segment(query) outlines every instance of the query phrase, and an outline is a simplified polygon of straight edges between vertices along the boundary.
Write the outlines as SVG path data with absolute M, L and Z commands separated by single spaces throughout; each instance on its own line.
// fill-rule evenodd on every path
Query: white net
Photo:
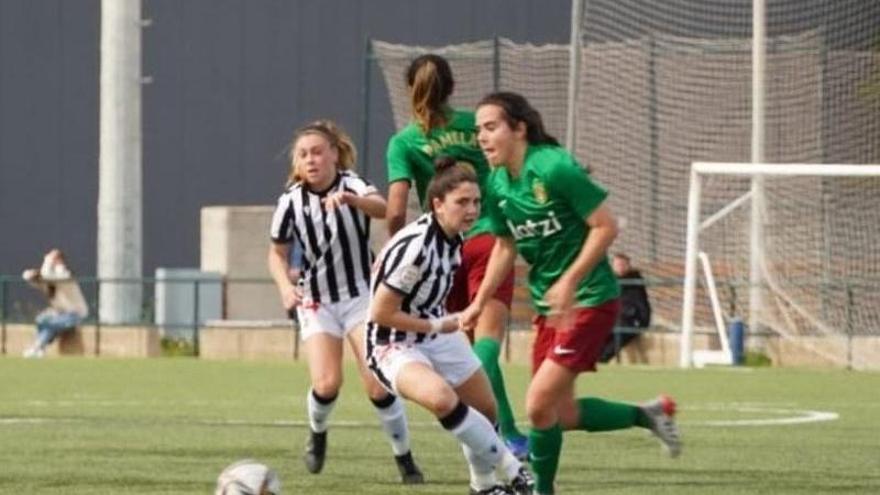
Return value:
M 405 77 L 405 73 L 411 61 L 422 54 L 435 53 L 444 56 L 449 62 L 455 78 L 455 90 L 449 103 L 455 107 L 472 108 L 482 96 L 496 89 L 496 44 L 492 41 L 485 41 L 441 47 L 408 46 L 373 40 L 371 44 L 374 58 L 378 61 L 390 98 L 392 112 L 396 128 L 401 129 L 411 121 L 411 113 Z
M 615 247 L 630 254 L 650 277 L 681 280 L 683 268 L 688 175 L 692 161 L 749 161 L 751 140 L 752 0 L 686 1 L 595 0 L 587 2 L 582 24 L 581 67 L 577 105 L 576 153 L 612 191 L 611 206 L 625 225 Z M 779 163 L 880 163 L 880 95 L 876 88 L 880 72 L 880 2 L 813 0 L 767 0 L 767 21 L 765 161 Z M 880 335 L 880 308 L 870 296 L 880 285 L 878 180 L 797 178 L 768 180 L 764 216 L 766 282 L 777 285 L 776 295 L 764 302 L 763 330 L 785 336 L 825 334 L 843 336 L 844 347 L 851 345 L 849 335 Z M 710 255 L 724 309 L 748 319 L 749 239 L 747 204 L 701 235 L 701 248 Z M 749 180 L 711 177 L 704 188 L 703 216 L 713 213 L 749 190 Z M 658 323 L 679 327 L 682 292 L 678 283 L 649 289 Z M 706 293 L 698 292 L 697 324 L 710 327 L 711 313 Z M 851 360 L 847 349 L 836 349 L 832 360 Z
M 455 90 L 450 101 L 453 106 L 472 109 L 481 98 L 489 93 L 500 89 L 518 92 L 528 97 L 532 103 L 545 116 L 548 132 L 560 138 L 564 137 L 567 102 L 569 51 L 567 45 L 542 45 L 518 44 L 503 38 L 493 40 L 439 47 L 401 45 L 377 41 L 372 42 L 373 55 L 378 60 L 389 94 L 396 128 L 400 129 L 412 119 L 405 80 L 405 71 L 411 61 L 418 56 L 427 53 L 437 53 L 448 59 L 455 78 Z
M 610 204 L 624 228 L 613 249 L 626 252 L 649 279 L 655 323 L 676 331 L 680 325 L 688 175 L 692 161 L 741 162 L 751 160 L 752 0 L 592 0 L 584 2 L 575 119 L 575 153 L 612 192 Z M 880 163 L 880 2 L 855 0 L 767 0 L 766 111 L 765 161 L 777 163 Z M 880 307 L 868 297 L 878 283 L 876 246 L 880 244 L 875 226 L 880 222 L 880 210 L 874 201 L 880 190 L 870 184 L 856 188 L 843 179 L 799 179 L 768 184 L 767 260 L 775 259 L 771 249 L 784 249 L 790 266 L 810 266 L 798 274 L 799 284 L 812 284 L 817 297 L 798 303 L 813 318 L 812 330 L 793 316 L 775 318 L 766 330 L 794 335 L 824 327 L 830 332 L 880 335 Z M 438 48 L 375 44 L 375 52 L 388 85 L 398 126 L 408 120 L 402 73 L 407 62 L 418 53 L 435 50 L 450 57 L 456 77 L 456 104 L 468 106 L 492 89 L 520 91 L 534 103 L 557 138 L 564 138 L 569 53 L 568 46 L 531 46 L 502 40 Z M 715 228 L 725 233 L 708 241 L 726 311 L 747 317 L 747 276 L 742 278 L 741 259 L 748 257 L 748 235 L 737 230 L 739 210 Z M 706 190 L 705 212 L 714 211 L 749 189 L 747 184 L 712 179 Z M 807 211 L 798 201 L 808 200 L 821 219 L 788 222 Z M 842 289 L 835 293 L 830 283 L 850 279 L 873 289 Z M 698 323 L 709 324 L 708 298 L 699 295 Z M 786 280 L 791 273 L 779 267 L 770 262 L 768 279 Z M 853 304 L 840 305 L 842 296 Z
M 761 260 L 761 306 L 755 317 L 760 326 L 783 339 L 767 344 L 780 361 L 793 360 L 795 344 L 814 359 L 861 368 L 871 367 L 870 360 L 876 360 L 876 349 L 871 349 L 868 337 L 880 334 L 880 218 L 880 177 L 798 177 L 766 177 L 760 219 L 763 230 Z M 750 284 L 750 202 L 746 202 L 701 232 L 699 249 L 710 254 L 722 302 L 741 315 L 750 317 L 748 303 Z M 705 176 L 700 211 L 703 220 L 751 190 L 751 177 L 720 175 Z M 695 322 L 707 326 L 711 323 L 705 306 L 709 300 L 701 295 L 696 299 L 703 307 Z

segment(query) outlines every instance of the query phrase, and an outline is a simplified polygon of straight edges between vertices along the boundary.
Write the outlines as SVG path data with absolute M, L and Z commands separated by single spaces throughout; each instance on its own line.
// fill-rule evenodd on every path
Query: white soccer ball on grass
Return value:
M 281 495 L 281 482 L 276 472 L 265 465 L 252 459 L 245 459 L 236 462 L 225 468 L 218 477 L 215 495 Z

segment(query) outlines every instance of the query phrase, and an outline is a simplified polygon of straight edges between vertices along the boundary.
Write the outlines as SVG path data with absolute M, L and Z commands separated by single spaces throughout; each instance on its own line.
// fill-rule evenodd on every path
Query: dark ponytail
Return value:
M 486 96 L 478 103 L 477 108 L 487 105 L 499 106 L 504 112 L 504 119 L 512 130 L 522 121 L 526 126 L 526 139 L 529 144 L 546 144 L 559 146 L 558 140 L 546 132 L 541 115 L 522 95 L 510 92 L 496 92 Z
M 446 117 L 443 108 L 454 89 L 454 82 L 451 69 L 445 58 L 434 54 L 427 54 L 418 57 L 411 62 L 405 74 L 407 84 L 410 89 L 411 104 L 413 116 L 425 134 L 435 128 L 446 124 Z
M 471 163 L 463 161 L 456 161 L 453 157 L 447 156 L 440 156 L 434 160 L 435 170 L 435 174 L 427 186 L 426 201 L 428 209 L 433 213 L 433 199 L 437 198 L 442 201 L 448 193 L 456 188 L 463 182 L 471 182 L 478 185 L 478 178 Z

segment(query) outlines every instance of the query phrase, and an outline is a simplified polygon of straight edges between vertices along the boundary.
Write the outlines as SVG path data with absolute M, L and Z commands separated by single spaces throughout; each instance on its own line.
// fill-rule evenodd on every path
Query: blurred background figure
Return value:
M 88 306 L 79 285 L 73 277 L 61 250 L 53 249 L 44 256 L 42 266 L 38 269 L 33 268 L 25 270 L 22 275 L 23 279 L 46 295 L 49 306 L 38 314 L 35 320 L 37 334 L 35 343 L 24 352 L 24 357 L 33 358 L 44 357 L 46 348 L 56 337 L 64 332 L 72 330 L 88 316 Z
M 288 261 L 289 263 L 288 275 L 292 284 L 299 287 L 299 283 L 302 273 L 303 253 L 301 245 L 295 242 L 291 244 Z M 296 308 L 287 309 L 288 316 L 295 324 L 299 324 Z
M 600 362 L 606 363 L 616 356 L 622 348 L 639 337 L 642 330 L 649 327 L 651 318 L 651 306 L 641 273 L 632 267 L 630 257 L 622 252 L 618 252 L 613 255 L 612 262 L 612 268 L 621 283 L 621 311 L 618 317 L 617 327 L 623 331 L 611 335 L 607 341 L 600 357 Z

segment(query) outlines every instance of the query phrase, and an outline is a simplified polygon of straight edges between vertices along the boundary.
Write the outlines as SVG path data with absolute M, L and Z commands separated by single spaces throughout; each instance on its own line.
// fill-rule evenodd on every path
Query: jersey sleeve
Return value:
M 390 139 L 386 153 L 386 157 L 388 177 L 388 183 L 404 180 L 411 183 L 415 180 L 413 172 L 408 156 L 408 152 L 406 144 L 399 134 L 394 136 Z
M 397 241 L 386 253 L 386 257 L 383 261 L 383 271 L 381 280 L 385 285 L 399 293 L 406 295 L 411 293 L 422 276 L 423 265 L 422 261 L 424 257 L 422 252 L 423 244 L 421 236 L 410 236 Z
M 345 189 L 359 196 L 366 196 L 379 193 L 378 189 L 371 183 L 367 180 L 353 173 L 350 173 L 346 178 Z
M 270 226 L 270 237 L 273 242 L 281 244 L 291 243 L 293 240 L 293 218 L 294 220 L 293 203 L 289 193 L 285 193 L 280 196 L 273 214 Z
M 608 192 L 603 186 L 592 180 L 587 171 L 582 168 L 571 156 L 566 153 L 565 158 L 557 161 L 544 169 L 546 171 L 547 187 L 554 196 L 559 197 L 567 204 L 582 218 L 586 218 L 596 210 L 608 196 Z

